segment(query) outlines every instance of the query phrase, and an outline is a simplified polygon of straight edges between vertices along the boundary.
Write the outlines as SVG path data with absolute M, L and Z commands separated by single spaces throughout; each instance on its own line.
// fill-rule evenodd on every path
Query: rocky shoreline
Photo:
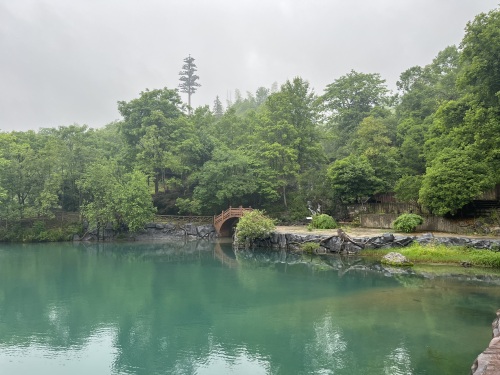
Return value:
M 152 222 L 147 224 L 143 230 L 135 233 L 125 233 L 114 230 L 112 226 L 105 228 L 98 233 L 97 229 L 88 231 L 81 237 L 75 235 L 72 241 L 96 241 L 100 240 L 109 241 L 117 240 L 136 241 L 159 240 L 168 240 L 174 238 L 188 237 L 194 239 L 212 239 L 216 238 L 216 234 L 215 227 L 210 224 L 199 224 L 189 223 L 181 225 L 170 223 L 156 223 Z
M 500 310 L 496 311 L 497 318 L 493 321 L 492 325 L 493 337 L 487 349 L 480 354 L 476 359 L 471 368 L 470 375 L 496 375 L 500 374 Z
M 477 249 L 482 249 L 496 251 L 500 251 L 500 239 L 473 238 L 449 236 L 450 237 L 435 236 L 431 233 L 427 233 L 417 236 L 413 236 L 395 235 L 391 233 L 387 233 L 375 236 L 363 237 L 350 237 L 341 230 L 335 235 L 313 234 L 295 234 L 274 232 L 267 238 L 254 241 L 251 245 L 253 247 L 268 247 L 291 250 L 298 250 L 303 243 L 314 242 L 318 243 L 323 252 L 338 253 L 354 253 L 364 249 L 372 249 L 383 248 L 383 249 L 404 247 L 414 242 L 422 244 L 442 244 L 448 246 L 466 246 Z M 236 244 L 238 246 L 245 244 Z

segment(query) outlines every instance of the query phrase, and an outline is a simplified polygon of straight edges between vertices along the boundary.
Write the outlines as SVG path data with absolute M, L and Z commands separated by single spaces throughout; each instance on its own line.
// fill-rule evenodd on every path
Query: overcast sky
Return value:
M 136 98 L 146 88 L 177 88 L 183 60 L 189 53 L 194 57 L 202 85 L 192 97 L 192 106 L 211 105 L 218 94 L 224 105 L 237 88 L 245 95 L 246 91 L 254 92 L 260 85 L 270 88 L 274 81 L 279 84 L 299 76 L 308 81 L 317 94 L 323 93 L 326 85 L 353 69 L 365 73 L 380 73 L 393 90 L 400 73 L 413 65 L 426 65 L 446 46 L 460 43 L 466 23 L 479 13 L 498 8 L 498 0 L 0 0 L 0 131 L 23 130 L 78 124 L 100 127 L 120 118 L 116 101 Z

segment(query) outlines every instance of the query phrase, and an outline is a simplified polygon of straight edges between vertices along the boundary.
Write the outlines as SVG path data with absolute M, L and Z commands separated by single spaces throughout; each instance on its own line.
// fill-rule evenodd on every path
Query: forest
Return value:
M 466 25 L 464 36 L 459 46 L 447 46 L 426 66 L 413 66 L 400 74 L 396 92 L 391 92 L 380 74 L 351 71 L 333 81 L 317 94 L 305 78 L 297 77 L 270 88 L 261 87 L 244 95 L 237 91 L 234 101 L 223 104 L 217 96 L 213 105 L 193 108 L 183 102 L 178 88 L 146 89 L 131 101 L 117 103 L 122 119 L 97 129 L 78 124 L 23 132 L 0 132 L 0 220 L 14 223 L 24 218 L 52 216 L 56 210 L 81 213 L 89 222 L 99 226 L 110 221 L 136 231 L 155 214 L 196 214 L 213 215 L 230 206 L 248 206 L 263 209 L 271 216 L 294 220 L 308 216 L 307 203 L 320 204 L 323 212 L 330 213 L 336 205 L 364 201 L 375 194 L 394 193 L 397 201 L 417 203 L 435 215 L 452 215 L 476 197 L 500 182 L 500 9 L 478 15 Z

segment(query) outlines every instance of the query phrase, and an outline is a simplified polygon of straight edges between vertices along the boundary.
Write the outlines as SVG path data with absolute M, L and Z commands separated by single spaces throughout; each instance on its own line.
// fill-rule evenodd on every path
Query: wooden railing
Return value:
M 155 222 L 168 223 L 174 222 L 191 223 L 204 223 L 208 224 L 213 222 L 213 216 L 191 216 L 171 215 L 155 215 Z
M 221 226 L 228 218 L 242 217 L 245 212 L 249 212 L 253 210 L 250 206 L 250 208 L 244 208 L 241 206 L 237 208 L 234 208 L 230 207 L 226 210 L 224 212 L 223 210 L 221 214 L 214 216 L 213 220 L 215 228 L 219 231 Z

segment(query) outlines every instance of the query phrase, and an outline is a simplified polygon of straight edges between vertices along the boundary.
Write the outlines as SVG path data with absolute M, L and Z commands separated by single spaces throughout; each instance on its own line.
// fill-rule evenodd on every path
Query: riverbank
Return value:
M 368 249 L 381 249 L 402 248 L 414 243 L 426 245 L 462 246 L 468 248 L 500 251 L 500 238 L 492 237 L 454 235 L 447 233 L 411 233 L 407 234 L 393 233 L 381 230 L 361 228 L 352 228 L 309 231 L 306 226 L 301 227 L 278 227 L 267 238 L 255 240 L 251 245 L 255 247 L 270 247 L 291 250 L 300 250 L 302 243 L 317 243 L 324 252 L 341 253 L 356 253 Z M 235 246 L 245 246 L 236 242 Z
M 435 237 L 454 237 L 459 238 L 482 239 L 492 239 L 490 240 L 500 239 L 500 237 L 477 235 L 469 235 L 431 231 L 421 232 L 403 233 L 399 233 L 392 230 L 380 228 L 350 227 L 346 227 L 342 229 L 351 237 L 366 237 L 379 236 L 388 233 L 392 233 L 393 235 L 410 236 L 418 237 L 426 233 L 430 233 Z M 328 236 L 337 234 L 337 229 L 316 229 L 309 231 L 306 225 L 301 226 L 277 226 L 275 231 L 279 233 L 299 234 L 303 235 L 318 234 Z

